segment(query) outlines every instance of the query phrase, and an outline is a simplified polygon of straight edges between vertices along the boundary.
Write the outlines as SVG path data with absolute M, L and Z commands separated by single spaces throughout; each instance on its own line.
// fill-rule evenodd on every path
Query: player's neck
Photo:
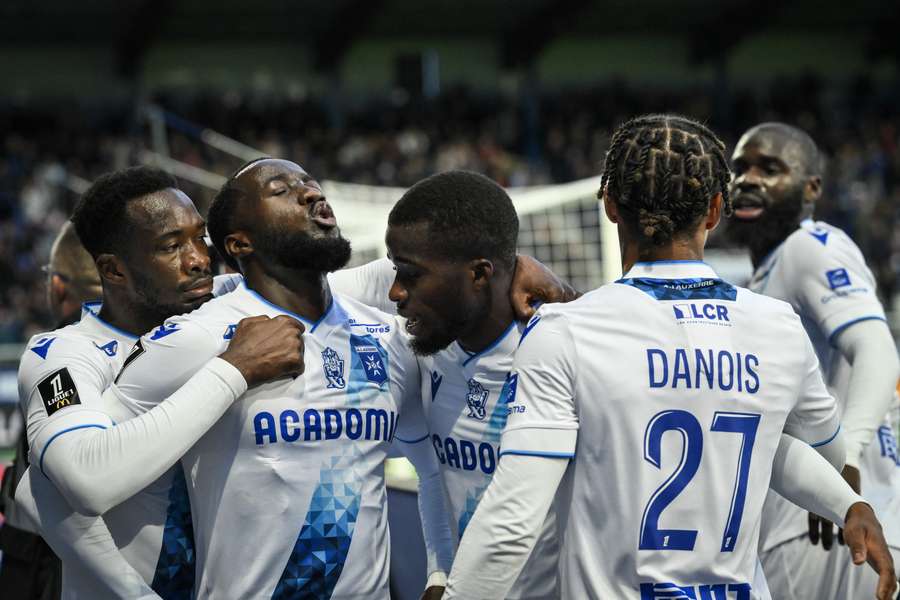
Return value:
M 460 335 L 458 342 L 464 350 L 475 353 L 480 352 L 496 341 L 509 327 L 515 319 L 513 309 L 509 299 L 509 288 L 511 284 L 511 279 L 505 283 L 491 288 L 491 309 L 481 318 L 475 320 L 464 334 Z
M 627 242 L 621 245 L 623 274 L 627 272 L 638 262 L 675 261 L 703 261 L 705 236 L 702 240 L 693 238 L 676 239 L 666 245 L 657 247 L 641 247 L 635 242 Z
M 140 336 L 158 326 L 162 324 L 163 320 L 158 312 L 151 310 L 147 307 L 131 302 L 124 298 L 117 298 L 115 293 L 110 293 L 105 289 L 101 309 L 98 315 L 101 320 L 117 329 L 136 336 Z
M 319 272 L 272 267 L 264 269 L 256 263 L 244 266 L 244 275 L 247 286 L 269 302 L 296 314 L 310 321 L 316 321 L 323 316 L 331 302 L 331 292 L 324 272 Z

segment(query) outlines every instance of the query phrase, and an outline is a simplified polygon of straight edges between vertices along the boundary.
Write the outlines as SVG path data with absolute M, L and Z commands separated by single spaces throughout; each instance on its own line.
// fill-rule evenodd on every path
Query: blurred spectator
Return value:
M 271 155 L 291 157 L 318 177 L 373 185 L 408 186 L 432 172 L 460 168 L 481 171 L 506 186 L 558 183 L 599 174 L 611 129 L 628 116 L 653 111 L 682 112 L 709 122 L 728 143 L 750 125 L 767 120 L 783 120 L 805 128 L 830 156 L 824 195 L 815 216 L 844 229 L 859 243 L 877 277 L 887 306 L 895 293 L 900 264 L 900 110 L 893 101 L 897 91 L 890 85 L 860 80 L 841 87 L 826 85 L 812 76 L 778 80 L 764 91 L 692 89 L 637 89 L 619 80 L 602 86 L 515 97 L 451 88 L 433 100 L 414 100 L 401 93 L 364 99 L 347 97 L 339 107 L 331 96 L 295 99 L 231 93 L 159 94 L 152 101 L 185 121 L 168 129 L 167 151 L 178 160 L 225 175 L 242 162 L 199 142 L 194 124 L 216 130 Z M 137 149 L 155 147 L 147 123 L 134 121 L 134 106 L 0 106 L 0 131 L 4 131 L 0 159 L 0 343 L 22 341 L 36 330 L 52 324 L 41 302 L 43 279 L 37 267 L 45 262 L 51 239 L 77 198 L 78 182 L 136 161 Z M 184 190 L 203 208 L 213 193 L 184 181 Z

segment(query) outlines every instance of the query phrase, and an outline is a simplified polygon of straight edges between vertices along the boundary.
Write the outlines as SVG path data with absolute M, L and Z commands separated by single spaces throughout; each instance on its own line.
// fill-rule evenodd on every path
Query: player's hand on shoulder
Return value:
M 847 513 L 843 533 L 844 540 L 849 548 L 853 562 L 857 565 L 867 562 L 875 570 L 879 577 L 875 597 L 879 600 L 889 600 L 893 598 L 897 587 L 896 573 L 891 554 L 883 534 L 882 528 L 872 508 L 864 502 L 857 502 L 851 506 Z
M 545 303 L 568 302 L 577 298 L 579 294 L 541 262 L 532 257 L 525 255 L 517 255 L 515 270 L 510 291 L 510 300 L 517 319 L 526 321 L 532 317 L 540 304 Z
M 239 369 L 250 387 L 287 376 L 295 377 L 303 373 L 304 369 L 303 355 L 304 351 L 303 333 L 305 329 L 302 323 L 293 318 L 283 315 L 272 318 L 264 316 L 244 318 L 239 322 L 229 347 L 219 356 Z

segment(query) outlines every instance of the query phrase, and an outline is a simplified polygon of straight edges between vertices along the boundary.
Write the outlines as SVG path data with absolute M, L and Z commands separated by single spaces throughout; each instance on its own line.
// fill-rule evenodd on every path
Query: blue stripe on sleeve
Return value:
M 850 321 L 836 328 L 829 337 L 828 340 L 829 344 L 833 346 L 837 335 L 852 325 L 863 321 L 872 320 L 877 320 L 886 322 L 886 318 L 876 315 L 871 315 L 869 316 L 861 317 Z
M 535 456 L 553 458 L 574 458 L 575 453 L 556 452 L 530 451 L 522 450 L 502 450 L 499 456 L 510 455 L 531 456 Z
M 426 433 L 425 435 L 420 438 L 413 440 L 409 440 L 403 439 L 398 436 L 394 436 L 396 440 L 406 443 L 418 443 L 425 440 L 431 435 Z
M 819 447 L 827 444 L 834 440 L 840 431 L 842 427 L 839 425 L 837 429 L 832 436 L 825 440 L 817 443 L 810 444 L 811 447 Z
M 74 426 L 58 432 L 49 439 L 42 449 L 39 461 L 39 467 L 42 473 L 46 476 L 43 467 L 43 460 L 47 449 L 56 438 L 66 433 L 76 430 L 87 428 L 95 428 L 106 429 L 106 426 L 98 424 L 84 424 L 82 425 Z

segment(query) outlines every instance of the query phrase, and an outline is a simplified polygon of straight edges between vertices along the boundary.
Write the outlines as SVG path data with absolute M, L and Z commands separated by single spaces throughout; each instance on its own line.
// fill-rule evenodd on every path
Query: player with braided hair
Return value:
M 826 388 L 811 344 L 791 306 L 722 281 L 702 260 L 706 237 L 728 209 L 729 172 L 722 143 L 705 127 L 684 117 L 654 114 L 629 121 L 616 132 L 607 159 L 602 195 L 607 216 L 618 225 L 625 277 L 568 303 L 544 305 L 525 327 L 507 385 L 507 422 L 501 438 L 500 461 L 460 544 L 444 599 L 504 598 L 532 550 L 543 520 L 555 497 L 561 541 L 558 572 L 562 598 L 766 600 L 770 598 L 757 556 L 760 518 L 767 487 L 843 521 L 852 532 L 855 562 L 869 559 L 881 576 L 877 598 L 887 600 L 895 583 L 891 556 L 874 513 L 838 474 L 844 452 L 836 405 Z
M 618 129 L 612 138 L 601 183 L 601 196 L 604 191 L 614 198 L 622 220 L 640 240 L 640 254 L 647 254 L 677 238 L 699 221 L 708 212 L 710 199 L 721 193 L 725 216 L 732 214 L 728 188 L 730 173 L 723 143 L 706 126 L 685 117 L 670 115 L 646 115 L 629 120 Z

